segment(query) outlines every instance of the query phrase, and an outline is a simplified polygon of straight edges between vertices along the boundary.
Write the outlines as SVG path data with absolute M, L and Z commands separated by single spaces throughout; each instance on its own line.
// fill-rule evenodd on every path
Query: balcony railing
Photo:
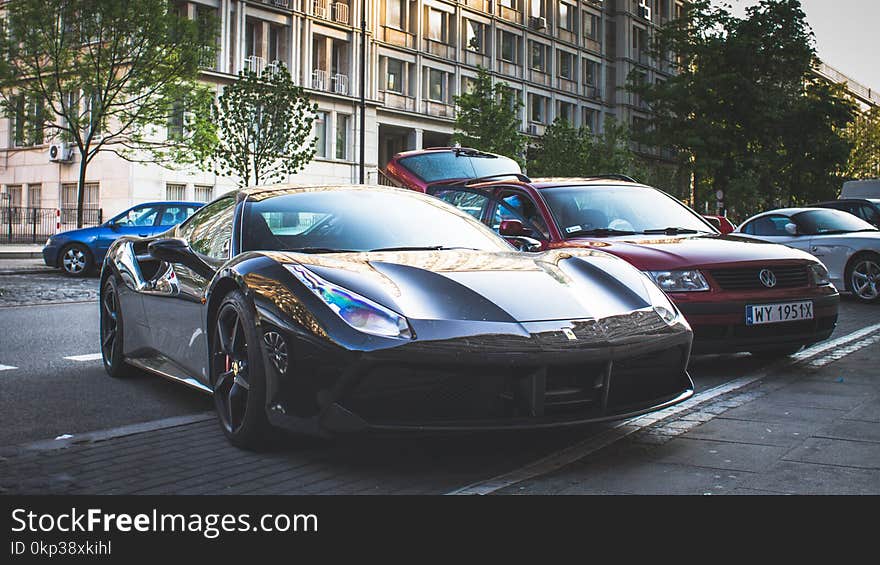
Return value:
M 490 12 L 489 0 L 459 0 L 459 3 L 472 8 L 481 12 Z
M 557 27 L 556 35 L 558 39 L 570 43 L 577 43 L 577 35 L 573 31 L 559 27 Z
M 479 53 L 466 49 L 462 51 L 463 55 L 463 60 L 464 64 L 472 66 L 477 66 L 488 67 L 489 63 L 489 56 L 485 54 Z
M 424 51 L 447 59 L 453 59 L 455 56 L 455 50 L 454 46 L 435 39 L 425 38 L 424 40 Z
M 584 40 L 583 47 L 588 50 L 592 51 L 596 53 L 601 53 L 601 43 L 595 39 L 588 36 L 584 36 Z
M 296 0 L 260 0 L 261 3 L 279 8 L 292 9 L 292 6 Z
M 533 82 L 548 86 L 550 86 L 552 81 L 550 75 L 539 69 L 533 69 L 535 68 L 529 70 L 529 80 Z
M 600 100 L 601 98 L 601 93 L 598 87 L 590 84 L 584 84 L 584 96 L 588 98 Z
M 312 0 L 312 14 L 317 17 L 331 21 L 348 25 L 350 22 L 350 9 L 348 4 L 341 2 L 334 2 L 326 0 Z
M 263 57 L 252 55 L 245 58 L 243 62 L 243 67 L 245 71 L 250 72 L 255 72 L 258 76 L 262 74 L 266 66 L 266 61 Z
M 577 83 L 573 80 L 563 77 L 557 77 L 557 88 L 564 91 L 573 93 L 577 93 Z
M 454 106 L 441 102 L 426 100 L 422 100 L 422 113 L 437 117 L 450 118 L 454 118 L 455 110 Z
M 389 108 L 393 108 L 411 111 L 415 111 L 415 98 L 404 94 L 391 91 L 379 91 L 379 101 Z
M 349 5 L 341 2 L 334 2 L 331 7 L 332 17 L 333 21 L 340 23 L 346 24 L 346 25 L 350 23 L 349 10 Z
M 521 67 L 514 63 L 502 60 L 498 60 L 498 69 L 501 73 L 511 77 L 515 77 L 519 78 L 521 73 Z
M 498 4 L 498 13 L 499 17 L 507 21 L 515 23 L 522 23 L 522 17 L 521 13 L 515 9 L 505 6 Z
M 219 54 L 217 50 L 203 47 L 200 51 L 199 56 L 199 67 L 208 70 L 217 70 L 218 66 L 218 56 Z
M 386 43 L 413 49 L 415 48 L 415 37 L 412 33 L 386 26 L 382 26 L 382 40 Z
M 328 75 L 327 71 L 319 69 L 312 70 L 311 85 L 312 89 L 317 90 L 326 90 L 329 88 L 329 84 Z
M 337 74 L 339 73 L 331 75 L 331 89 L 334 93 L 343 95 L 347 95 L 349 91 L 348 88 L 348 76 L 343 74 Z

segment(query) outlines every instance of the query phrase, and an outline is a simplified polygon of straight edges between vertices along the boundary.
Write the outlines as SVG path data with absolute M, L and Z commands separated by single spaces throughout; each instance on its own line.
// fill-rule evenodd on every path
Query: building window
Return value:
M 386 18 L 385 23 L 387 26 L 402 30 L 404 29 L 405 0 L 386 0 L 386 10 L 385 14 Z
M 529 94 L 530 102 L 530 121 L 537 123 L 546 123 L 547 115 L 547 97 L 535 94 Z
M 198 184 L 194 186 L 194 197 L 196 201 L 201 202 L 208 202 L 213 199 L 214 187 L 211 185 L 202 185 Z
M 61 218 L 62 223 L 68 224 L 76 221 L 77 209 L 78 186 L 77 183 L 62 183 L 62 195 Z M 83 197 L 84 221 L 88 223 L 96 223 L 100 216 L 99 203 L 99 183 L 85 183 L 84 188 Z
M 404 93 L 404 62 L 394 59 L 388 58 L 387 63 L 386 90 L 398 93 Z
M 560 1 L 559 8 L 559 15 L 558 24 L 561 29 L 573 31 L 573 27 L 574 21 L 573 17 L 575 12 L 574 7 Z
M 428 80 L 428 99 L 434 101 L 446 103 L 447 99 L 447 73 L 436 69 L 429 69 Z
M 485 33 L 486 27 L 483 23 L 465 19 L 465 48 L 478 53 L 485 53 Z
M 504 61 L 515 64 L 518 62 L 517 51 L 517 38 L 515 34 L 505 31 L 500 31 L 500 58 Z
M 337 159 L 348 159 L 348 131 L 350 119 L 348 115 L 340 114 L 336 114 L 336 148 L 335 153 Z
M 546 52 L 548 47 L 542 43 L 535 41 L 530 41 L 530 68 L 536 70 L 543 72 L 546 72 Z
M 591 131 L 596 131 L 595 125 L 596 121 L 596 111 L 588 108 L 583 108 L 582 113 L 582 127 L 583 127 Z
M 166 183 L 166 190 L 165 199 L 172 201 L 181 201 L 185 199 L 186 188 L 186 184 L 178 183 Z
M 557 118 L 562 121 L 563 121 L 570 125 L 574 125 L 575 121 L 574 122 L 575 105 L 570 103 L 560 101 L 558 111 Z
M 595 86 L 596 82 L 597 72 L 598 66 L 596 62 L 591 60 L 585 59 L 584 62 L 584 84 L 591 86 Z
M 328 158 L 327 140 L 328 142 L 327 129 L 327 112 L 317 112 L 317 117 L 314 123 L 315 124 L 316 146 L 316 157 Z
M 563 78 L 570 80 L 574 80 L 574 74 L 575 58 L 573 54 L 565 51 L 558 51 L 558 57 L 559 64 L 558 75 Z
M 443 43 L 447 43 L 450 36 L 449 27 L 450 14 L 431 8 L 427 9 L 428 14 L 427 21 L 428 29 L 426 35 L 428 39 Z
M 167 138 L 171 140 L 177 140 L 183 138 L 184 133 L 185 109 L 184 104 L 182 100 L 178 100 L 173 103 L 167 122 Z
M 27 99 L 23 96 L 13 96 L 9 102 L 11 111 L 10 124 L 11 137 L 10 141 L 12 146 L 17 147 L 40 145 L 44 142 L 45 117 L 43 107 L 38 99 Z
M 8 201 L 7 205 L 13 208 L 20 208 L 22 203 L 22 185 L 7 185 L 6 190 L 7 201 Z
M 590 39 L 596 40 L 598 35 L 599 21 L 599 17 L 596 15 L 585 11 L 583 18 L 584 25 L 583 26 L 583 35 Z
M 41 184 L 29 184 L 27 188 L 27 204 L 29 208 L 40 208 L 42 200 L 41 189 Z

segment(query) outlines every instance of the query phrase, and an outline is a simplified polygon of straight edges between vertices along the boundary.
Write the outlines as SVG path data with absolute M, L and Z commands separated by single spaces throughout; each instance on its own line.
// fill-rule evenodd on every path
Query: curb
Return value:
M 0 259 L 31 259 L 42 258 L 42 251 L 4 251 L 0 250 Z

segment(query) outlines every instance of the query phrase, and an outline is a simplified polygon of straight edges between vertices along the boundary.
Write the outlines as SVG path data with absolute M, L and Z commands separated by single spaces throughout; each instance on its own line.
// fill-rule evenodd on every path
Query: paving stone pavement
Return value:
M 55 270 L 43 273 L 7 274 L 0 275 L 0 307 L 69 302 L 96 301 L 98 297 L 98 290 L 99 280 L 95 277 L 76 278 L 66 277 Z

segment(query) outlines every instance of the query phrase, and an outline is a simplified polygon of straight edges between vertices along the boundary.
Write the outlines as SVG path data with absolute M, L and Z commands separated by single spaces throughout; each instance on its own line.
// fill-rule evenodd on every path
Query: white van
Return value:
M 847 181 L 843 185 L 840 197 L 842 199 L 847 198 L 876 199 L 880 198 L 880 179 L 871 179 L 869 180 Z

